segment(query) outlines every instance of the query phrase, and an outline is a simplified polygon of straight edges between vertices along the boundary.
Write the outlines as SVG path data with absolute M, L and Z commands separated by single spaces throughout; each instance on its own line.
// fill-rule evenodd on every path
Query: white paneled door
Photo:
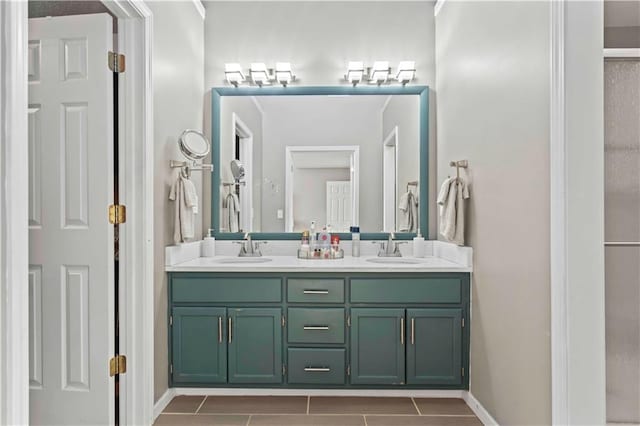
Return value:
M 348 232 L 352 223 L 352 206 L 351 185 L 351 181 L 326 181 L 326 208 L 327 224 L 331 225 L 332 231 L 339 232 Z
M 109 377 L 108 360 L 114 352 L 114 227 L 108 223 L 107 210 L 113 198 L 113 76 L 107 65 L 108 51 L 112 49 L 112 18 L 106 14 L 35 19 L 29 19 L 29 187 L 30 289 L 30 420 L 33 425 L 89 425 L 114 423 L 114 379 Z

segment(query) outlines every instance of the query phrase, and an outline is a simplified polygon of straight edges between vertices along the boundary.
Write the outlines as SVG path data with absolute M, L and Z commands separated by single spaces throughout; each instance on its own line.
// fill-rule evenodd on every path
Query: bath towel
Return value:
M 197 211 L 198 201 L 197 193 L 194 185 L 191 180 L 180 175 L 173 184 L 170 191 L 169 199 L 175 202 L 174 215 L 174 243 L 179 244 L 195 236 L 194 223 L 194 215 Z
M 443 182 L 438 197 L 437 202 L 440 207 L 440 216 L 439 231 L 446 241 L 454 243 L 461 246 L 464 245 L 465 207 L 465 200 L 470 197 L 468 185 L 463 178 L 449 178 Z
M 231 192 L 226 197 L 224 206 L 226 209 L 225 225 L 229 232 L 239 232 L 239 219 L 240 205 L 238 197 L 235 193 Z
M 400 197 L 398 209 L 400 210 L 399 217 L 399 223 L 398 230 L 402 232 L 417 232 L 419 226 L 418 205 L 418 197 L 412 191 L 408 191 Z

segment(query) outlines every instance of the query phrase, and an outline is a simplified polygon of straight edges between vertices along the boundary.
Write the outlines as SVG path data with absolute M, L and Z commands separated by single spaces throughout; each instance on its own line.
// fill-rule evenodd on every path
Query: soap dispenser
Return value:
M 420 232 L 420 229 L 418 229 L 416 237 L 413 238 L 413 257 L 420 258 L 424 257 L 425 255 L 425 241 Z
M 203 240 L 201 254 L 202 252 L 202 257 L 215 257 L 215 239 L 213 236 L 213 229 L 209 229 L 207 235 Z

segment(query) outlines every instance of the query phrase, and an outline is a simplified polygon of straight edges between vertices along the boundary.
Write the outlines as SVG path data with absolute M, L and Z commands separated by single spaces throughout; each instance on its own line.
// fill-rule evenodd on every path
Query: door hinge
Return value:
M 169 321 L 169 325 L 172 326 L 173 324 L 173 317 L 171 314 Z
M 282 368 L 282 375 L 285 376 L 286 374 L 286 367 L 283 363 Z
M 125 71 L 125 55 L 110 51 L 108 54 L 108 66 L 111 71 L 115 73 L 121 73 Z
M 347 326 L 350 327 L 351 327 L 351 317 L 349 314 L 347 317 Z
M 284 315 L 282 315 L 281 319 L 281 323 L 282 327 L 285 327 L 286 323 L 286 320 Z
M 126 357 L 123 355 L 116 355 L 109 360 L 109 371 L 111 378 L 117 374 L 123 374 L 127 372 L 126 363 Z
M 110 224 L 122 224 L 126 222 L 126 206 L 122 205 L 110 205 L 108 209 L 108 218 Z
M 351 374 L 350 364 L 349 366 L 348 364 L 347 369 L 347 376 L 350 376 Z
M 463 316 L 462 321 L 462 328 L 466 327 L 465 326 L 465 319 Z

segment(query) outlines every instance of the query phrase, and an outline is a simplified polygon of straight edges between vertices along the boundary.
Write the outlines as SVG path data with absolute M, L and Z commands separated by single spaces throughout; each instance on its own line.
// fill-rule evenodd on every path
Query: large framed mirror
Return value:
M 426 86 L 376 86 L 354 87 L 229 87 L 212 89 L 212 143 L 211 226 L 217 239 L 240 239 L 249 231 L 254 239 L 298 239 L 314 220 L 317 231 L 327 224 L 344 239 L 350 239 L 349 227 L 359 226 L 362 239 L 382 239 L 391 231 L 400 239 L 412 239 L 419 230 L 428 238 L 429 90 Z

